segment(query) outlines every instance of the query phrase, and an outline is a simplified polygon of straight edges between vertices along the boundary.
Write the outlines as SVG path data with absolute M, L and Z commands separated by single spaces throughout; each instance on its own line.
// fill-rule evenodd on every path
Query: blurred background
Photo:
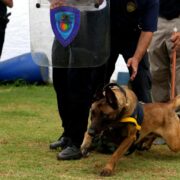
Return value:
M 29 15 L 29 4 L 30 0 L 14 0 L 14 7 L 8 9 L 8 12 L 11 12 L 12 14 L 10 17 L 10 21 L 7 26 L 6 31 L 5 40 L 3 48 L 2 56 L 1 57 L 0 62 L 14 58 L 16 58 L 15 61 L 19 60 L 20 59 L 15 57 L 31 52 L 30 41 L 30 36 Z M 116 68 L 113 74 L 111 80 L 116 81 L 118 77 L 118 72 L 126 73 L 126 77 L 128 71 L 125 63 L 121 55 L 120 55 L 116 64 Z M 51 67 L 49 67 L 49 81 L 51 81 L 52 77 L 51 73 L 52 75 Z M 4 63 L 2 67 L 0 63 L 0 68 L 3 68 L 4 68 Z M 4 75 L 4 73 L 2 78 L 3 78 L 7 75 Z M 7 65 L 11 68 L 12 66 Z M 27 56 L 23 56 L 21 57 L 25 57 Z M 36 8 L 35 5 L 34 8 Z M 29 55 L 28 58 L 29 60 Z
M 6 32 L 5 41 L 2 54 L 1 60 L 5 60 L 19 55 L 23 54 L 27 52 L 30 52 L 30 45 L 29 26 L 29 0 L 14 0 L 14 6 L 11 10 L 10 8 L 7 10 L 13 14 L 10 17 L 10 21 L 7 26 Z

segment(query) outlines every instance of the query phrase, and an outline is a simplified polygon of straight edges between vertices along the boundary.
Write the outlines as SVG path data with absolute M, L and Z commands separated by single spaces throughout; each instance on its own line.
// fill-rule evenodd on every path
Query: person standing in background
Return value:
M 160 0 L 160 5 L 158 23 L 158 31 L 155 32 L 151 43 L 149 49 L 150 68 L 152 77 L 152 95 L 153 101 L 158 102 L 165 102 L 169 100 L 170 100 L 171 88 L 171 63 L 173 48 L 173 42 L 175 43 L 175 47 L 177 42 L 178 44 L 178 39 L 176 43 L 176 39 L 178 34 L 176 35 L 172 35 L 173 33 L 173 29 L 176 28 L 179 32 L 180 28 L 180 1 L 178 0 Z M 176 79 L 175 88 L 176 94 L 180 94 L 180 51 L 177 51 L 176 66 Z
M 6 26 L 9 21 L 8 16 L 11 14 L 7 14 L 7 7 L 8 7 L 12 8 L 13 6 L 13 0 L 0 0 L 0 57 L 1 57 L 3 45 L 4 44 L 5 34 Z

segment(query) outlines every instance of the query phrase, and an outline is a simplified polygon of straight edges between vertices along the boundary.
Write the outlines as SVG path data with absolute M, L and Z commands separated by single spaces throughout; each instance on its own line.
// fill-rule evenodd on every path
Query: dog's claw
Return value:
M 103 176 L 111 176 L 112 174 L 112 170 L 108 168 L 104 168 L 101 172 L 100 175 Z

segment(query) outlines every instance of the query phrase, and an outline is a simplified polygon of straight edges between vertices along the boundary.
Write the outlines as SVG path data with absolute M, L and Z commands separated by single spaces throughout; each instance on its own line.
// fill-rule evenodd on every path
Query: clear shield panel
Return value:
M 79 27 L 77 33 L 73 39 L 69 44 L 63 45 L 55 35 L 53 32 L 50 19 L 50 4 L 48 0 L 39 1 L 35 0 L 30 0 L 30 28 L 31 50 L 34 61 L 38 64 L 42 66 L 66 67 L 92 67 L 99 66 L 105 63 L 109 56 L 110 45 L 109 30 L 109 3 L 105 0 L 97 9 L 94 5 L 95 0 L 67 0 L 71 7 L 78 9 L 80 13 L 80 20 Z M 40 7 L 40 8 L 35 7 L 37 6 Z

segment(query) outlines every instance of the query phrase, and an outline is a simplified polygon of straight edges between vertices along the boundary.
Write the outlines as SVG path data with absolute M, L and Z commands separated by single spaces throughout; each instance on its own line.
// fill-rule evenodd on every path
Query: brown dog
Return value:
M 127 88 L 121 87 L 115 84 L 110 84 L 105 87 L 103 91 L 97 95 L 96 94 L 96 99 L 91 108 L 91 124 L 88 130 L 85 135 L 81 148 L 83 154 L 86 154 L 87 150 L 91 147 L 92 140 L 95 135 L 100 133 L 106 129 L 113 127 L 124 125 L 119 134 L 121 135 L 123 131 L 126 131 L 124 139 L 120 143 L 118 147 L 112 155 L 110 159 L 102 170 L 100 175 L 107 176 L 111 175 L 114 169 L 117 162 L 127 151 L 133 143 L 142 145 L 144 141 L 148 140 L 146 145 L 150 147 L 152 142 L 157 136 L 161 136 L 166 142 L 170 149 L 175 152 L 180 151 L 180 121 L 175 111 L 180 107 L 180 96 L 178 96 L 173 100 L 167 103 L 151 103 L 143 104 L 142 106 L 144 117 L 142 122 L 141 127 L 136 123 L 127 121 L 127 117 L 131 117 L 134 112 L 137 108 L 138 103 L 137 99 L 135 95 L 131 90 Z M 137 132 L 140 135 L 137 139 Z M 152 137 L 149 140 L 148 137 Z

